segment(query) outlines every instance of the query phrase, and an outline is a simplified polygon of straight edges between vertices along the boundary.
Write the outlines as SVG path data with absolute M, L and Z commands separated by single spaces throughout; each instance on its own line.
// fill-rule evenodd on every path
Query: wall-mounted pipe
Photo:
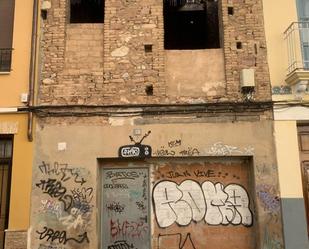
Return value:
M 33 14 L 32 27 L 31 48 L 30 58 L 29 77 L 29 96 L 28 107 L 32 107 L 34 103 L 34 88 L 36 76 L 36 59 L 37 53 L 36 55 L 37 47 L 37 43 L 38 21 L 38 10 L 39 0 L 33 0 Z M 33 116 L 33 112 L 29 109 L 28 116 L 28 128 L 27 133 L 28 141 L 33 141 L 33 123 L 34 119 Z

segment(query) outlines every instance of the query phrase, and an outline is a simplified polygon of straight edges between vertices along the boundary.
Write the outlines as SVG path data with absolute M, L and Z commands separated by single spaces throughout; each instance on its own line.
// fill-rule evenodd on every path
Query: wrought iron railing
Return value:
M 12 53 L 13 49 L 11 48 L 0 48 L 0 72 L 10 72 L 11 70 Z
M 288 66 L 287 73 L 289 74 L 296 70 L 309 70 L 309 22 L 294 22 L 288 27 L 284 33 L 285 40 L 287 41 L 288 57 Z

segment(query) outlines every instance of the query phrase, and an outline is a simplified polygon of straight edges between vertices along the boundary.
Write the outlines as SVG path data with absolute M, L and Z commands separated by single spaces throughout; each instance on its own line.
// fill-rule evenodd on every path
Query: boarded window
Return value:
M 11 70 L 11 58 L 13 33 L 14 13 L 14 6 L 15 1 L 13 0 L 0 0 L 0 32 L 1 30 L 0 37 L 0 72 L 6 72 Z
M 218 6 L 218 0 L 212 0 L 202 1 L 200 0 L 164 0 L 164 24 L 165 34 L 164 41 L 165 49 L 195 49 L 218 48 L 220 47 L 219 31 Z
M 70 3 L 70 23 L 103 23 L 104 21 L 104 1 L 102 0 L 71 0 Z

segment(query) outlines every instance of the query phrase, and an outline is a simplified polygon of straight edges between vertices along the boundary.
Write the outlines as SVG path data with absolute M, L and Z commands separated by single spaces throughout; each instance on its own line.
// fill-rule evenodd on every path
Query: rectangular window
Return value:
M 309 1 L 307 0 L 297 0 L 297 5 L 299 24 L 300 33 L 301 45 L 302 56 L 303 68 L 308 69 L 309 69 Z
M 0 39 L 0 72 L 7 72 L 11 71 L 12 46 L 13 33 L 14 13 L 14 6 L 15 1 L 13 0 L 1 0 L 0 3 L 0 32 L 1 30 Z
M 104 0 L 70 0 L 70 23 L 103 23 L 104 21 Z
M 165 49 L 202 49 L 219 48 L 220 46 L 219 31 L 218 6 L 218 0 L 208 0 L 204 1 L 200 0 L 164 0 L 164 24 L 165 34 L 164 41 Z
M 4 249 L 4 232 L 8 227 L 9 206 L 10 188 L 11 171 L 12 161 L 13 140 L 12 137 L 6 137 L 0 136 L 0 249 Z

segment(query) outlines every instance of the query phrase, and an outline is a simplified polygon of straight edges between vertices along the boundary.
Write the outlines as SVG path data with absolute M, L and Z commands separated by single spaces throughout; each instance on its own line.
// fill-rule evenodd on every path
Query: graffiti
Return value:
M 128 189 L 128 185 L 126 184 L 104 184 L 103 187 L 105 189 Z
M 214 183 L 207 181 L 200 185 L 199 183 L 192 180 L 185 180 L 179 185 L 172 181 L 159 181 L 153 188 L 153 202 L 157 223 L 162 228 L 168 227 L 175 223 L 181 226 L 185 226 L 190 225 L 191 221 L 198 222 L 204 219 L 207 224 L 212 225 L 226 225 L 230 224 L 237 225 L 251 226 L 253 221 L 251 211 L 249 208 L 249 197 L 245 189 L 241 186 L 237 184 L 230 184 L 225 187 L 220 183 Z
M 84 229 L 85 228 L 87 224 L 87 220 L 89 219 L 90 213 L 85 213 L 80 210 L 76 208 L 72 208 L 70 211 L 70 214 L 66 216 L 60 218 L 59 221 L 62 222 L 63 225 L 67 227 L 67 229 L 71 229 L 72 228 L 76 229 L 79 227 Z
M 257 189 L 257 194 L 262 203 L 263 203 L 265 210 L 268 210 L 272 212 L 276 212 L 279 211 L 280 205 L 280 198 L 276 195 L 272 193 L 275 191 L 273 191 L 271 186 L 265 185 L 261 186 L 258 186 Z
M 172 148 L 176 147 L 181 146 L 181 140 L 180 139 L 178 140 L 177 138 L 176 140 L 170 141 L 169 140 L 168 145 L 171 149 Z
M 200 154 L 199 150 L 196 148 L 188 147 L 188 148 L 181 151 L 178 153 L 182 156 L 199 156 Z
M 111 179 L 113 182 L 119 180 L 133 180 L 137 178 L 139 178 L 139 174 L 135 171 L 114 171 L 110 170 L 106 172 L 106 179 Z
M 245 148 L 241 149 L 235 146 L 228 145 L 221 142 L 216 142 L 218 143 L 214 143 L 206 152 L 207 155 L 219 156 L 234 155 L 253 155 L 254 153 L 254 148 L 250 146 Z
M 196 248 L 191 237 L 191 235 L 192 234 L 188 233 L 187 234 L 184 240 L 183 241 L 182 234 L 178 233 L 175 234 L 165 234 L 163 235 L 159 234 L 158 239 L 158 247 L 159 249 L 163 248 L 162 249 L 166 248 L 166 245 L 176 245 L 171 248 L 184 249 L 196 249 Z
M 71 241 L 80 244 L 84 242 L 90 243 L 86 232 L 82 234 L 77 236 L 79 238 L 67 237 L 67 233 L 66 231 L 62 231 L 54 230 L 45 226 L 43 228 L 43 231 L 36 231 L 37 234 L 39 234 L 39 238 L 40 240 L 44 240 L 52 242 L 57 242 L 64 245 Z
M 282 247 L 281 242 L 273 238 L 270 235 L 267 227 L 266 227 L 264 232 L 264 236 L 263 245 L 262 249 L 281 249 Z
M 83 187 L 82 189 L 78 188 L 75 188 L 72 190 L 71 191 L 73 199 L 73 207 L 79 210 L 80 212 L 85 213 L 91 212 L 93 206 L 91 205 L 90 204 L 93 198 L 93 188 L 87 188 Z
M 138 209 L 143 211 L 147 209 L 146 208 L 145 204 L 141 201 L 137 201 L 136 204 Z
M 142 237 L 148 233 L 148 225 L 143 221 L 137 221 L 139 222 L 131 221 L 120 221 L 119 219 L 115 220 L 111 219 L 110 222 L 110 235 L 112 238 L 125 237 L 138 238 Z
M 38 166 L 42 174 L 49 175 L 55 175 L 60 177 L 60 180 L 64 182 L 73 179 L 75 183 L 82 185 L 86 183 L 86 180 L 82 177 L 80 173 L 80 169 L 76 168 L 70 168 L 67 164 L 63 164 L 56 162 L 52 165 L 43 161 L 41 165 Z
M 52 200 L 41 200 L 41 205 L 39 209 L 39 212 L 48 213 L 46 212 L 53 214 L 59 219 L 62 215 L 62 210 L 60 202 Z
M 163 145 L 161 148 L 162 149 L 157 149 L 154 153 L 154 155 L 159 156 L 175 156 L 176 154 L 177 153 L 173 150 L 165 149 Z
M 181 140 L 179 145 L 178 143 L 177 146 L 173 146 L 171 147 L 169 143 L 168 145 L 170 148 L 165 148 L 165 146 L 161 146 L 161 147 L 162 148 L 155 150 L 153 154 L 157 156 L 198 156 L 200 155 L 200 151 L 196 148 L 191 147 L 187 147 L 186 149 L 181 148 Z M 175 148 L 175 147 L 179 147 L 180 148 Z M 172 148 L 174 149 L 169 149 Z
M 133 145 L 126 145 L 122 146 L 119 148 L 118 153 L 119 157 L 128 158 L 138 158 L 151 157 L 152 152 L 152 148 L 148 145 L 143 145 L 142 142 L 144 139 L 150 135 L 151 131 L 148 131 L 142 138 L 139 142 L 136 142 L 132 136 L 129 136 L 130 140 L 135 144 Z
M 44 193 L 49 195 L 50 197 L 55 198 L 62 202 L 64 206 L 64 210 L 66 211 L 71 207 L 73 202 L 73 198 L 71 195 L 67 194 L 66 195 L 67 189 L 63 186 L 62 186 L 61 182 L 54 179 L 49 178 L 48 180 L 39 180 L 41 181 L 35 185 L 43 191 L 43 193 Z
M 149 225 L 148 221 L 149 199 L 149 180 L 148 176 L 149 172 L 149 168 L 117 168 L 113 169 L 103 169 L 103 186 L 106 184 L 115 184 L 115 180 L 119 184 L 126 184 L 127 187 L 118 191 L 108 188 L 103 189 L 103 194 L 102 198 L 103 202 L 103 211 L 102 215 L 104 225 L 103 232 L 104 249 L 123 248 L 130 248 L 132 247 L 127 247 L 133 245 L 132 249 L 141 248 L 148 248 L 149 242 Z M 114 241 L 122 241 L 118 243 Z
M 39 249 L 66 249 L 66 247 L 64 246 L 54 245 L 48 244 L 50 245 L 39 244 Z
M 125 205 L 122 205 L 118 202 L 111 202 L 113 203 L 106 204 L 106 208 L 110 211 L 115 211 L 113 212 L 118 213 L 120 214 L 124 211 L 125 207 Z
M 135 248 L 133 244 L 132 243 L 130 244 L 126 243 L 128 242 L 124 240 L 118 240 L 120 241 L 115 241 L 113 244 L 108 246 L 107 248 L 110 249 L 133 249 Z

